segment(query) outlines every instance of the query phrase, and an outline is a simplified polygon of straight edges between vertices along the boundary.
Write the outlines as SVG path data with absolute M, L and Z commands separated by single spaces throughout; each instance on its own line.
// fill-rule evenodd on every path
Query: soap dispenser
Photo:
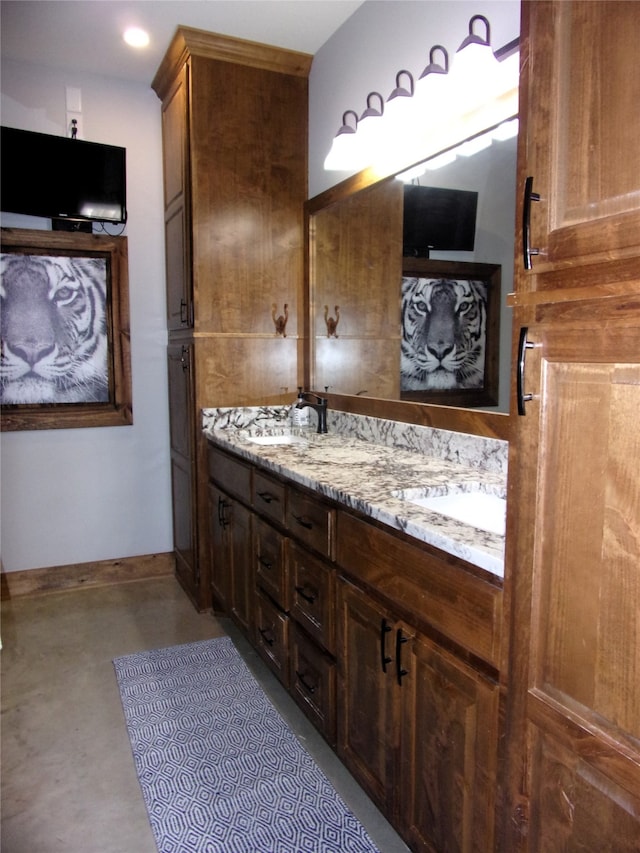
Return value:
M 291 423 L 292 427 L 299 428 L 307 427 L 309 424 L 309 409 L 305 405 L 304 409 L 297 406 L 304 401 L 303 389 L 299 386 L 297 399 L 291 408 Z

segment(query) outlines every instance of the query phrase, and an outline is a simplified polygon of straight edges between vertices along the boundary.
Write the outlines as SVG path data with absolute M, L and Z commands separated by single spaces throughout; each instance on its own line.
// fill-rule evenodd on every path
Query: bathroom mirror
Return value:
M 365 170 L 307 202 L 308 236 L 307 387 L 328 395 L 336 409 L 500 437 L 508 437 L 511 358 L 511 309 L 506 306 L 506 295 L 513 290 L 517 138 L 495 141 L 471 156 L 456 156 L 453 162 L 436 169 L 435 157 L 404 173 L 378 180 L 372 170 Z M 489 336 L 482 345 L 494 377 L 481 394 L 441 393 L 427 381 L 422 394 L 406 387 L 402 349 L 411 343 L 412 328 L 406 291 L 408 278 L 423 280 L 431 290 L 438 279 L 459 282 L 487 282 L 484 328 L 471 331 Z M 403 256 L 404 185 L 478 192 L 474 251 L 430 250 L 428 259 Z

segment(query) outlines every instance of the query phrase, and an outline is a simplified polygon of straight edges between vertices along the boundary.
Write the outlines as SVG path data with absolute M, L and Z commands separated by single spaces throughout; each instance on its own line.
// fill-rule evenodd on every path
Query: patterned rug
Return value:
M 138 777 L 160 853 L 332 853 L 379 853 L 370 838 L 270 703 L 229 638 L 225 637 L 116 658 L 114 664 Z

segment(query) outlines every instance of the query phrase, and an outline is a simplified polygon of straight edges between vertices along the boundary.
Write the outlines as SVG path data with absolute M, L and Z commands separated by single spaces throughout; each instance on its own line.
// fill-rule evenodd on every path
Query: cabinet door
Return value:
M 337 748 L 339 756 L 370 796 L 388 815 L 393 788 L 392 775 L 398 742 L 399 722 L 399 708 L 394 683 L 395 674 L 392 668 L 392 622 L 386 612 L 361 591 L 344 581 L 338 581 L 338 679 Z
M 569 2 L 527 2 L 522 4 L 522 30 L 521 125 L 519 182 L 523 195 L 526 177 L 533 177 L 533 190 L 541 199 L 530 203 L 530 245 L 540 252 L 531 258 L 532 271 L 520 276 L 518 289 L 527 292 L 574 288 L 623 286 L 631 278 L 637 278 L 637 256 L 640 249 L 640 112 L 630 105 L 640 104 L 640 64 L 637 60 L 640 6 L 637 2 L 573 0 Z
M 210 503 L 211 568 L 211 584 L 214 600 L 228 613 L 247 635 L 251 633 L 253 625 L 254 595 L 254 575 L 252 561 L 252 533 L 251 514 L 244 506 L 211 483 L 209 487 Z
M 400 631 L 399 639 L 412 638 L 402 649 L 401 667 L 406 671 L 399 689 L 402 695 L 401 764 L 397 788 L 399 803 L 399 823 L 413 851 L 452 851 L 486 853 L 494 849 L 494 837 L 498 735 L 498 686 L 437 646 L 425 637 L 414 636 L 407 626 L 395 625 L 394 632 Z
M 640 311 L 627 300 L 614 300 L 538 308 L 526 335 L 534 347 L 526 353 L 525 390 L 533 396 L 518 424 L 516 465 L 507 558 L 515 573 L 510 675 L 509 754 L 512 759 L 510 807 L 507 814 L 505 849 L 540 851 L 637 851 L 640 833 L 640 537 Z
M 211 569 L 210 580 L 213 608 L 229 614 L 231 606 L 231 574 L 232 570 L 231 555 L 231 537 L 229 512 L 231 508 L 231 499 L 215 485 L 209 482 L 209 532 L 211 553 L 210 558 Z
M 169 330 L 185 329 L 192 325 L 191 262 L 190 219 L 188 102 L 189 104 L 189 67 L 185 64 L 163 104 L 162 111 L 165 217 L 165 236 L 167 303 L 167 318 Z
M 192 360 L 191 346 L 179 344 L 168 346 L 168 381 L 170 416 L 173 527 L 174 543 L 178 573 L 192 596 L 196 596 L 199 583 L 198 561 L 195 548 L 196 536 L 195 460 L 194 455 L 195 427 L 194 421 Z

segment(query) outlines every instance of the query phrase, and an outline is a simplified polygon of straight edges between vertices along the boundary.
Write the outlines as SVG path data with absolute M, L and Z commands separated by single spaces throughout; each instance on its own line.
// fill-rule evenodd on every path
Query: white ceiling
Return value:
M 177 26 L 183 25 L 308 53 L 313 55 L 361 4 L 363 0 L 3 0 L 0 4 L 1 50 L 3 58 L 21 60 L 73 71 L 90 72 L 150 84 Z M 142 27 L 150 33 L 152 43 L 143 51 L 131 49 L 122 41 L 122 33 L 127 24 Z

